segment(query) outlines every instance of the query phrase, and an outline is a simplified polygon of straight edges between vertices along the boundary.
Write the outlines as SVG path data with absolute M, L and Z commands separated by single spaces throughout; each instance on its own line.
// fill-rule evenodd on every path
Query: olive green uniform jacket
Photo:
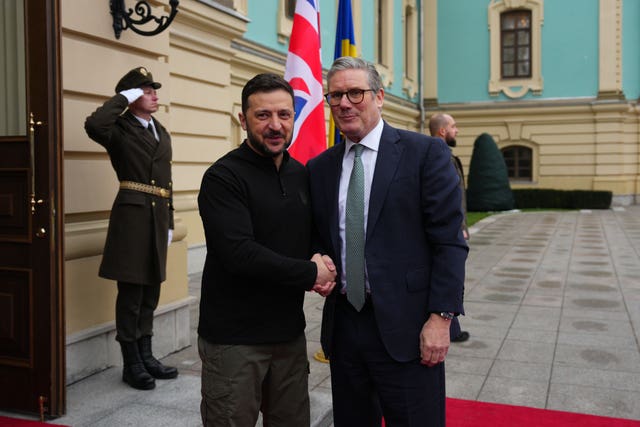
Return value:
M 127 189 L 119 189 L 112 207 L 106 241 L 99 273 L 100 277 L 130 283 L 156 285 L 165 280 L 168 245 L 168 228 L 174 229 L 172 199 Z M 154 118 L 153 121 L 159 136 L 159 141 L 127 110 L 128 102 L 125 96 L 118 94 L 107 101 L 85 120 L 85 129 L 89 137 L 104 147 L 107 151 L 119 181 L 130 181 L 172 189 L 171 170 L 172 153 L 170 136 L 164 127 Z

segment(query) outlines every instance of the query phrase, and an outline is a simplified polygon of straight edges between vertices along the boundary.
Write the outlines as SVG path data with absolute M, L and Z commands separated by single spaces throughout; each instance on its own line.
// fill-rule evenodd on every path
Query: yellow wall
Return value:
M 65 216 L 67 333 L 74 333 L 113 321 L 115 289 L 110 282 L 97 278 L 110 207 L 117 190 L 116 178 L 104 149 L 89 139 L 82 128 L 85 118 L 112 94 L 116 83 L 128 70 L 140 65 L 147 67 L 163 85 L 159 92 L 161 107 L 156 117 L 171 131 L 173 146 L 174 204 L 176 211 L 176 230 L 168 261 L 169 278 L 163 286 L 161 305 L 188 297 L 186 262 L 188 247 L 202 246 L 205 241 L 197 206 L 197 197 L 202 175 L 211 163 L 239 144 L 244 137 L 237 118 L 240 107 L 240 92 L 245 82 L 259 72 L 284 73 L 285 56 L 242 39 L 247 21 L 242 16 L 244 1 L 235 1 L 238 13 L 228 13 L 194 0 L 181 0 L 178 14 L 167 31 L 152 37 L 144 37 L 127 30 L 115 40 L 107 2 L 79 0 L 61 0 Z M 607 189 L 618 195 L 640 194 L 639 163 L 640 128 L 638 105 L 619 101 L 596 103 L 584 101 L 547 102 L 543 105 L 518 101 L 509 103 L 509 108 L 495 104 L 475 106 L 453 105 L 438 108 L 453 115 L 460 126 L 459 145 L 456 149 L 467 172 L 475 138 L 482 132 L 490 133 L 500 147 L 518 143 L 530 147 L 534 154 L 533 182 L 512 186 L 571 189 Z M 383 117 L 393 126 L 420 131 L 420 110 L 415 105 L 390 96 L 385 99 Z M 438 70 L 432 54 L 436 49 L 434 13 L 438 1 L 426 0 L 423 73 L 431 75 Z M 437 105 L 437 79 L 424 80 L 422 95 L 426 105 Z M 437 110 L 428 106 L 425 116 L 429 116 Z M 156 16 L 164 15 L 157 9 Z M 166 3 L 151 1 L 155 5 Z
M 106 233 L 109 211 L 117 190 L 117 180 L 104 149 L 86 136 L 83 126 L 85 118 L 114 93 L 115 84 L 127 71 L 139 65 L 146 66 L 163 85 L 159 92 L 161 107 L 156 116 L 172 134 L 173 158 L 172 165 L 176 227 L 167 262 L 167 281 L 163 284 L 160 306 L 188 298 L 187 246 L 204 244 L 204 237 L 197 209 L 197 194 L 203 172 L 210 164 L 233 147 L 231 135 L 232 113 L 237 91 L 231 86 L 231 40 L 242 34 L 246 21 L 195 1 L 183 0 L 180 4 L 180 11 L 169 30 L 152 37 L 140 36 L 129 30 L 123 31 L 119 40 L 114 37 L 107 1 L 96 8 L 96 3 L 83 0 L 62 0 L 61 14 L 62 32 L 62 53 L 65 217 L 65 270 L 66 324 L 67 334 L 72 334 L 113 322 L 116 290 L 114 282 L 98 278 L 97 274 Z M 155 16 L 164 15 L 158 9 Z
M 508 108 L 498 108 L 495 104 L 476 107 L 453 105 L 438 109 L 452 115 L 456 120 L 459 129 L 458 142 L 455 152 L 461 159 L 467 175 L 475 139 L 482 133 L 491 134 L 500 149 L 511 145 L 523 145 L 531 149 L 533 154 L 532 182 L 512 182 L 512 188 L 540 188 L 602 190 L 612 191 L 615 196 L 631 196 L 639 194 L 638 179 L 640 172 L 640 120 L 637 112 L 626 101 L 612 102 L 601 105 L 590 102 L 575 102 L 559 101 L 537 106 L 524 102 L 511 102 Z M 436 109 L 426 111 L 426 119 L 435 113 Z

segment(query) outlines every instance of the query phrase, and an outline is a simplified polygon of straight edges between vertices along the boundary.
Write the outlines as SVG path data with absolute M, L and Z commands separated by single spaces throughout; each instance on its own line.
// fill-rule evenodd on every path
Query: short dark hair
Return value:
M 294 99 L 294 93 L 292 88 L 288 82 L 278 75 L 271 73 L 262 73 L 255 76 L 246 83 L 242 91 L 241 100 L 242 113 L 245 114 L 248 108 L 248 98 L 253 94 L 259 92 L 272 92 L 278 90 L 283 90 L 290 94 L 293 103 Z

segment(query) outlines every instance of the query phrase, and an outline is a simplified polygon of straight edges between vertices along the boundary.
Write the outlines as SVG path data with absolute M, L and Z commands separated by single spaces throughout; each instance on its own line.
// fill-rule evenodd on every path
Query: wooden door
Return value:
M 62 271 L 63 261 L 63 218 L 61 186 L 62 154 L 60 131 L 59 0 L 1 0 L 0 9 L 2 23 L 0 36 L 4 41 L 0 51 L 0 154 L 0 385 L 0 409 L 36 413 L 44 417 L 61 415 L 65 408 L 65 351 Z

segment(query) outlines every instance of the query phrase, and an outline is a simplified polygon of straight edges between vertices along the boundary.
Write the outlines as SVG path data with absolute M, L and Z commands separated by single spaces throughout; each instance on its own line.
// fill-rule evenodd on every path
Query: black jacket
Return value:
M 304 293 L 313 287 L 317 273 L 316 265 L 310 261 L 310 242 L 311 216 L 307 173 L 303 166 L 286 153 L 278 171 L 272 159 L 256 154 L 245 141 L 241 146 L 221 158 L 204 173 L 198 200 L 200 214 L 203 222 L 207 246 L 207 255 L 203 273 L 198 333 L 208 342 L 220 344 L 253 344 L 286 342 L 294 339 L 304 332 L 305 325 L 303 307 Z

